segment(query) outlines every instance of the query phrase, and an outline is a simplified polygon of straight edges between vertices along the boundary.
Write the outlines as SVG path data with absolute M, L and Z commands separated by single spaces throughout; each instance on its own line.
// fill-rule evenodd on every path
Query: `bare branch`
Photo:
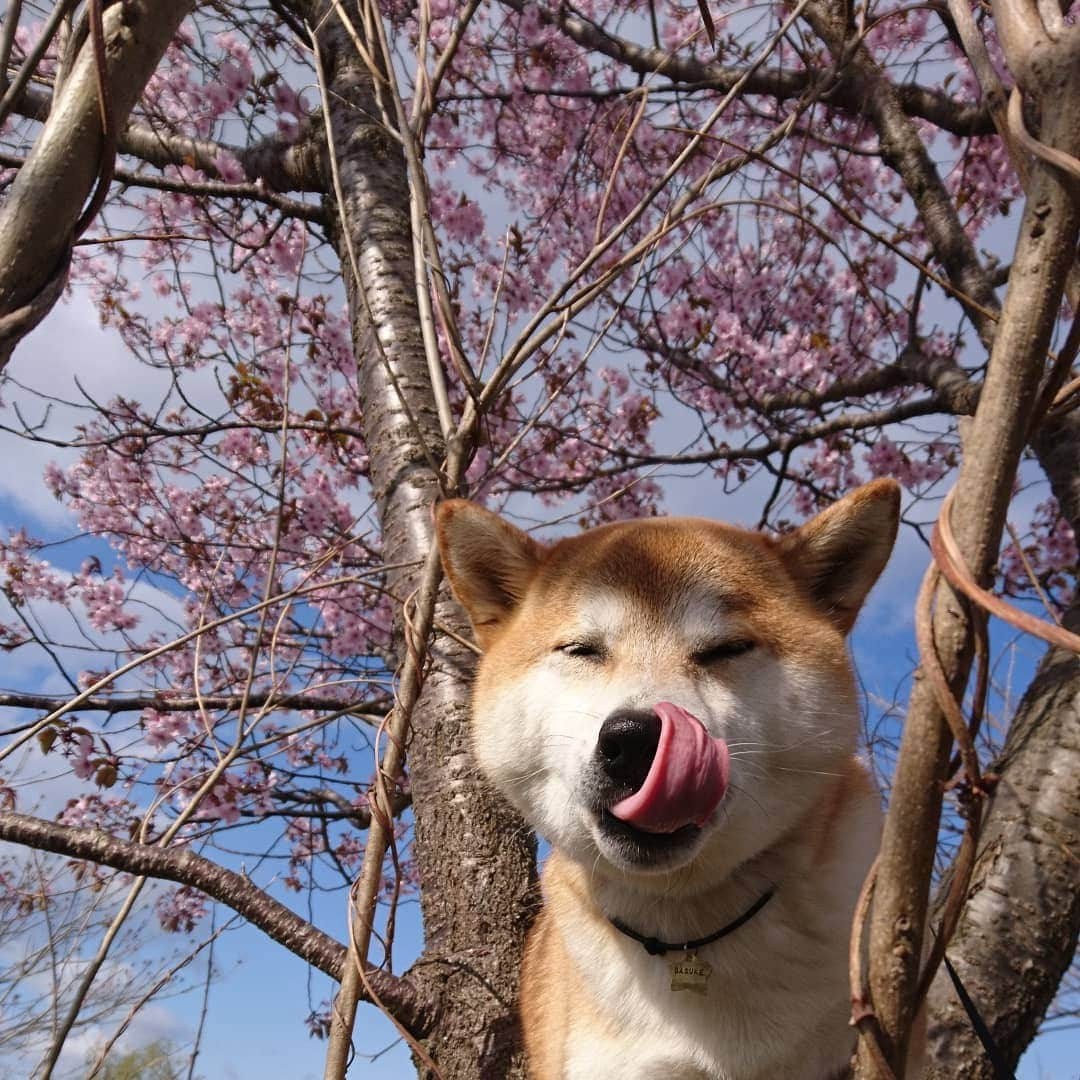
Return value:
M 947 357 L 928 356 L 914 346 L 904 350 L 894 365 L 879 367 L 858 375 L 837 379 L 822 390 L 797 388 L 772 394 L 747 402 L 758 414 L 772 416 L 787 410 L 810 409 L 920 384 L 932 389 L 942 410 L 958 415 L 974 414 L 981 388 L 965 370 Z M 651 341 L 647 347 L 660 353 L 680 370 L 725 394 L 735 391 L 731 380 L 683 351 L 668 349 Z
M 228 711 L 240 707 L 241 695 L 204 694 L 197 698 L 163 690 L 150 694 L 108 696 L 95 695 L 80 701 L 79 710 L 85 712 L 102 712 L 113 714 L 150 709 L 160 712 L 198 712 L 201 706 L 207 709 Z M 375 701 L 345 701 L 345 695 L 336 696 L 299 693 L 293 694 L 278 694 L 271 692 L 253 692 L 247 698 L 249 706 L 272 709 L 339 710 L 346 706 L 351 710 L 377 716 L 385 713 L 388 706 L 386 699 Z M 24 708 L 52 712 L 67 701 L 65 697 L 15 692 L 0 692 L 0 707 Z
M 220 866 L 183 847 L 167 848 L 119 840 L 100 830 L 64 826 L 10 811 L 0 811 L 0 839 L 71 858 L 89 861 L 141 876 L 171 881 L 194 888 L 232 909 L 305 961 L 337 980 L 343 976 L 347 949 L 239 874 Z M 430 1005 L 411 978 L 392 976 L 373 968 L 366 975 L 384 1003 L 393 1009 L 396 1017 L 417 1037 L 422 1037 L 431 1021 Z
M 354 806 L 342 793 L 330 788 L 319 788 L 299 791 L 275 790 L 269 794 L 273 800 L 291 805 L 282 809 L 281 813 L 286 814 L 295 812 L 296 816 L 307 816 L 304 811 L 294 811 L 290 808 L 295 805 L 305 805 L 319 808 L 310 815 L 327 819 L 346 820 L 356 829 L 366 829 L 370 827 L 372 816 L 370 806 Z M 395 789 L 391 794 L 389 809 L 391 816 L 397 817 L 412 804 L 411 793 Z M 324 808 L 328 804 L 337 808 L 337 814 L 328 813 Z

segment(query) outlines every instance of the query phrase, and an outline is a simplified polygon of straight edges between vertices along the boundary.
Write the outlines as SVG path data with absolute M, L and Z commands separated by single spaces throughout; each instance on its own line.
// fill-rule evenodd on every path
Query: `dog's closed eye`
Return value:
M 594 641 L 573 641 L 556 646 L 555 651 L 570 657 L 595 661 L 603 660 L 604 652 L 601 643 Z
M 691 657 L 694 662 L 700 666 L 707 666 L 735 658 L 751 651 L 756 647 L 756 643 L 749 639 L 727 639 L 727 640 L 711 644 L 694 652 Z

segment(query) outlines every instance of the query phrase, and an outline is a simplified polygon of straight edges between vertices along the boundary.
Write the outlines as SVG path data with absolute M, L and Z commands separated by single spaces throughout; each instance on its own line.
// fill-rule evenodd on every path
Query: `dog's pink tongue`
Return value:
M 669 702 L 661 702 L 653 708 L 661 721 L 661 732 L 650 770 L 643 784 L 636 792 L 612 806 L 609 812 L 624 822 L 648 832 L 667 833 L 689 824 L 704 825 L 722 799 L 727 785 L 729 772 L 729 752 L 723 739 L 711 737 L 697 718 L 687 711 Z

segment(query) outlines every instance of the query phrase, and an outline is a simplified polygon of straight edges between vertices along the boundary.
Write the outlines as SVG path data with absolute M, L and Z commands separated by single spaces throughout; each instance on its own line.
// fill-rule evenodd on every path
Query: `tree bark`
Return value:
M 468 660 L 459 646 L 451 643 L 438 652 L 413 715 L 409 759 L 415 828 L 414 855 L 419 872 L 426 951 L 415 969 L 437 998 L 437 1015 L 425 1045 L 446 1079 L 524 1076 L 514 1017 L 519 967 L 535 874 L 535 842 L 518 817 L 480 780 L 468 750 Z M 318 32 L 331 98 L 331 123 L 344 198 L 344 221 L 335 213 L 331 234 L 345 272 L 373 492 L 382 526 L 383 547 L 398 562 L 417 561 L 417 568 L 388 574 L 388 586 L 395 595 L 407 596 L 417 587 L 423 563 L 433 544 L 433 507 L 441 492 L 434 466 L 446 456 L 425 356 L 416 300 L 407 175 L 400 147 L 381 125 L 369 74 L 333 13 Z M 444 590 L 437 610 L 440 621 L 465 631 L 464 617 Z M 359 283 L 351 271 L 346 229 L 359 267 Z M 313 4 L 307 21 L 314 26 L 320 13 Z
M 257 887 L 245 876 L 220 866 L 182 846 L 166 847 L 121 840 L 102 830 L 67 826 L 10 811 L 0 811 L 0 840 L 118 869 L 136 875 L 171 881 L 195 888 L 244 916 L 247 920 L 316 968 L 339 980 L 345 960 L 345 947 Z M 384 987 L 394 997 L 391 986 Z
M 471 672 L 472 658 L 456 643 L 444 639 L 414 718 L 411 776 L 415 813 L 415 851 L 421 879 L 426 948 L 421 964 L 428 968 L 425 980 L 439 979 L 438 987 L 427 986 L 442 1004 L 439 1019 L 428 1046 L 446 1078 L 523 1078 L 527 1075 L 517 1027 L 516 1004 L 520 964 L 526 934 L 538 903 L 535 838 L 522 820 L 482 780 L 469 749 L 468 702 L 462 687 Z M 469 629 L 456 604 L 444 594 L 439 606 L 439 618 L 466 635 Z
M 1080 928 L 1080 891 L 1075 888 L 1080 842 L 1080 656 L 1050 648 L 1046 654 L 1011 723 L 1000 759 L 990 767 L 1001 777 L 987 814 L 965 908 L 947 953 L 1007 1060 L 1013 1068 L 1037 1031 L 1076 950 Z M 928 997 L 930 1062 L 926 1080 L 949 1080 L 957 1076 L 994 1080 L 991 1066 L 944 972 L 939 972 Z M 1032 443 L 1065 517 L 1080 537 L 1080 414 L 1074 412 L 1043 426 Z M 1075 632 L 1080 629 L 1080 601 L 1075 601 L 1064 622 Z
M 675 84 L 684 83 L 726 92 L 742 80 L 745 94 L 771 97 L 780 102 L 797 98 L 815 89 L 816 85 L 827 86 L 830 106 L 861 116 L 865 108 L 864 88 L 848 71 L 824 72 L 811 66 L 807 71 L 788 66 L 754 71 L 748 79 L 746 69 L 691 57 L 673 55 L 671 50 L 640 45 L 628 38 L 620 37 L 573 12 L 568 5 L 541 5 L 518 0 L 501 0 L 504 6 L 516 12 L 533 14 L 543 23 L 557 26 L 565 35 L 584 49 L 607 56 L 625 65 L 640 76 L 665 75 Z M 994 133 L 994 127 L 989 110 L 981 103 L 972 104 L 950 97 L 946 92 L 909 83 L 895 87 L 905 115 L 926 120 L 953 134 L 967 136 Z
M 94 52 L 88 38 L 28 158 L 13 182 L 0 213 L 0 370 L 5 366 L 17 342 L 42 319 L 59 297 L 64 284 L 73 231 L 88 197 L 93 191 L 100 171 L 103 140 Z M 126 0 L 107 9 L 104 16 L 106 61 L 112 125 L 121 131 L 179 25 L 194 6 L 194 0 Z
M 171 165 L 191 165 L 212 178 L 219 177 L 217 159 L 220 154 L 230 154 L 243 168 L 248 179 L 260 181 L 274 192 L 310 191 L 325 192 L 329 187 L 328 178 L 323 173 L 326 163 L 320 132 L 320 119 L 316 116 L 307 126 L 301 138 L 291 143 L 278 136 L 267 137 L 249 146 L 230 145 L 173 131 L 160 131 L 146 124 L 131 123 L 118 132 L 117 153 L 136 157 L 142 162 L 161 168 Z M 39 87 L 29 85 L 15 103 L 15 113 L 43 122 L 52 113 L 53 93 Z
M 1080 657 L 1052 648 L 1043 660 L 1011 724 L 1001 759 L 991 767 L 1000 777 L 987 817 L 965 908 L 947 954 L 1012 1069 L 1029 1045 L 1075 952 L 1080 926 L 1080 891 L 1075 887 L 1080 851 Z M 930 1058 L 926 1080 L 952 1080 L 959 1075 L 972 1080 L 994 1080 L 994 1072 L 945 973 L 940 971 L 928 997 Z M 1066 623 L 1075 632 L 1080 630 L 1080 605 L 1074 606 Z

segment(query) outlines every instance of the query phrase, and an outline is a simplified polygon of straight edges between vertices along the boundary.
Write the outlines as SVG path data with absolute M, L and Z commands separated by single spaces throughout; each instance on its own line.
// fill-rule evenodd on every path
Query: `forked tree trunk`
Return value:
M 948 954 L 1008 1062 L 1013 1068 L 1034 1036 L 1075 951 L 1080 924 L 1080 890 L 1076 889 L 1080 807 L 1080 657 L 1053 648 L 1046 655 L 1011 725 L 1003 754 L 994 769 L 1000 776 L 982 838 L 966 906 Z M 931 990 L 929 1034 L 932 1062 L 925 1075 L 930 1080 L 994 1080 L 991 1065 L 945 974 L 940 972 Z M 1069 627 L 1080 632 L 1080 607 L 1073 607 Z
M 988 812 L 964 912 L 947 953 L 1007 1060 L 1013 1068 L 1037 1031 L 1075 952 L 1080 931 L 1080 891 L 1077 887 L 1080 838 L 1080 656 L 1050 648 L 1013 718 L 1000 760 L 991 767 L 1001 777 Z M 940 972 L 929 994 L 931 1065 L 926 1074 L 928 1080 L 993 1079 L 992 1068 L 944 972 Z M 1032 443 L 1066 519 L 1080 537 L 1080 416 L 1076 412 L 1044 427 Z M 1080 633 L 1080 604 L 1076 601 L 1065 620 L 1070 629 Z
M 481 782 L 468 749 L 468 680 L 472 656 L 442 636 L 415 713 L 409 753 L 415 832 L 413 852 L 419 873 L 426 950 L 414 972 L 438 1001 L 438 1017 L 425 1045 L 447 1079 L 524 1076 L 514 1020 L 520 956 L 535 894 L 535 842 L 518 817 Z M 380 127 L 370 77 L 354 46 L 331 13 L 319 34 L 331 103 L 331 120 L 345 206 L 344 223 L 336 218 L 332 236 L 346 279 L 372 487 L 379 514 L 387 562 L 417 561 L 414 569 L 389 572 L 387 584 L 396 597 L 406 597 L 418 584 L 423 563 L 433 543 L 433 508 L 440 489 L 430 460 L 441 461 L 444 449 L 425 357 L 415 293 L 406 167 L 398 144 Z M 464 632 L 464 617 L 444 589 L 436 617 Z M 362 281 L 354 281 L 344 228 L 349 230 Z M 317 23 L 317 11 L 309 11 L 309 24 Z
M 1015 477 L 1060 308 L 1066 278 L 1073 263 L 1080 224 L 1077 182 L 1064 172 L 1040 161 L 1033 167 L 1006 296 L 995 334 L 985 381 L 958 476 L 952 522 L 959 550 L 974 578 L 985 584 L 992 576 Z M 902 1074 L 914 1015 L 934 849 L 940 818 L 942 784 L 952 741 L 930 681 L 919 670 L 913 683 L 882 842 L 870 929 L 869 982 L 884 1054 L 893 1071 Z M 959 603 L 948 587 L 938 587 L 932 635 L 946 680 L 958 695 L 966 685 L 971 661 L 971 624 L 966 605 Z M 1032 65 L 1024 88 L 1037 102 L 1071 101 L 1080 82 L 1071 38 L 1052 50 L 1045 39 L 1031 49 Z M 1073 109 L 1044 109 L 1041 139 L 1069 155 L 1080 152 L 1080 120 Z M 876 1080 L 882 1073 L 866 1038 L 860 1039 L 857 1080 Z

